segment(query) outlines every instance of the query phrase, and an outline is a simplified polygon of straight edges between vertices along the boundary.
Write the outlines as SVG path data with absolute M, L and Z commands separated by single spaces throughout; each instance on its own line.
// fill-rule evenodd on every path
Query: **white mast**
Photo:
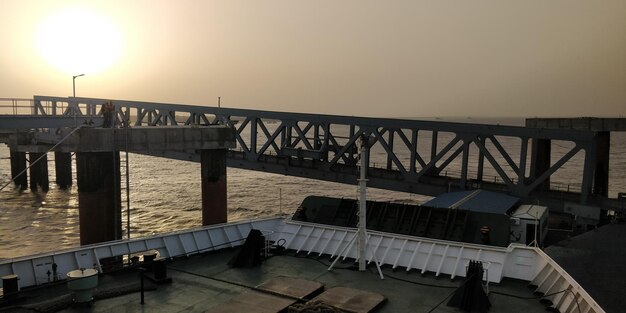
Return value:
M 368 167 L 368 163 L 369 159 L 368 155 L 369 151 L 369 135 L 362 134 L 361 138 L 360 155 L 360 178 L 358 179 L 359 191 L 359 206 L 357 231 L 355 235 L 337 256 L 328 269 L 330 272 L 336 263 L 348 248 L 352 247 L 353 242 L 357 240 L 357 256 L 356 258 L 359 264 L 359 271 L 366 271 L 366 265 L 367 238 L 366 227 L 366 182 L 367 184 L 366 174 Z M 370 250 L 371 253 L 381 279 L 384 279 L 379 263 L 374 252 Z
M 357 243 L 358 253 L 357 257 L 359 262 L 359 271 L 366 271 L 366 193 L 366 185 L 367 181 L 366 176 L 366 172 L 368 167 L 367 162 L 369 150 L 367 146 L 368 142 L 366 136 L 361 136 L 360 159 L 360 178 L 358 179 L 359 189 L 359 205 L 357 239 Z

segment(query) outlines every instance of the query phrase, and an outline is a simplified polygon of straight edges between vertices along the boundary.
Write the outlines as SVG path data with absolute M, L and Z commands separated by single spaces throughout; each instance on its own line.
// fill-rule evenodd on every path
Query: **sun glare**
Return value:
M 106 70 L 114 64 L 121 54 L 122 50 L 122 44 L 121 33 L 114 23 L 105 16 L 93 10 L 80 8 L 69 8 L 54 12 L 41 20 L 38 27 L 36 43 L 38 51 L 47 62 L 61 71 L 71 74 L 81 73 L 92 74 Z

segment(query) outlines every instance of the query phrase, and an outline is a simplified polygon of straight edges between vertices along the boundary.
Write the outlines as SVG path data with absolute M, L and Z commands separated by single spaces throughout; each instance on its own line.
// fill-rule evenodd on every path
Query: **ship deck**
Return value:
M 380 279 L 373 263 L 368 266 L 368 272 L 354 271 L 354 261 L 338 262 L 334 270 L 327 271 L 330 261 L 327 256 L 319 258 L 302 254 L 296 256 L 294 251 L 268 258 L 259 266 L 251 268 L 233 268 L 226 264 L 237 251 L 235 247 L 182 258 L 178 258 L 168 263 L 167 272 L 172 279 L 172 283 L 157 285 L 146 283 L 146 287 L 153 290 L 145 291 L 145 304 L 140 304 L 139 275 L 135 269 L 101 276 L 95 300 L 90 306 L 71 305 L 71 297 L 65 285 L 38 287 L 32 290 L 24 289 L 21 293 L 22 300 L 14 306 L 0 309 L 18 312 L 30 312 L 34 309 L 39 311 L 84 312 L 215 312 L 234 298 L 242 295 L 264 282 L 276 277 L 291 277 L 319 282 L 327 289 L 340 286 L 378 293 L 387 299 L 372 312 L 461 312 L 457 309 L 446 306 L 447 299 L 462 282 L 462 277 L 451 281 L 449 276 L 420 275 L 419 272 L 383 267 L 384 280 Z M 490 312 L 545 312 L 545 306 L 537 299 L 533 299 L 532 290 L 526 287 L 528 282 L 506 279 L 499 284 L 489 286 L 492 307 Z M 502 294 L 516 295 L 518 297 L 506 296 Z M 259 312 L 264 312 L 259 305 Z
M 626 234 L 626 224 L 623 219 L 619 222 L 605 225 L 595 230 L 587 232 L 563 241 L 549 247 L 545 251 L 552 258 L 582 286 L 606 312 L 623 312 L 626 302 L 624 295 L 626 288 Z

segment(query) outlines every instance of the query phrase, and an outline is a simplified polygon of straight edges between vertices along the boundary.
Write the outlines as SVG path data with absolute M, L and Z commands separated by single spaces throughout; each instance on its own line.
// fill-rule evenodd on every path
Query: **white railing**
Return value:
M 432 272 L 438 277 L 442 274 L 449 275 L 452 280 L 457 276 L 465 277 L 466 267 L 470 260 L 482 261 L 486 270 L 483 279 L 489 282 L 500 283 L 503 277 L 531 281 L 531 285 L 536 285 L 539 292 L 545 295 L 544 299 L 551 301 L 553 307 L 562 312 L 577 312 L 580 305 L 581 313 L 600 313 L 605 312 L 582 287 L 553 260 L 539 248 L 515 244 L 500 248 L 496 247 L 433 239 L 373 231 L 368 231 L 368 252 L 366 256 L 367 262 L 377 261 L 382 265 L 389 265 L 393 268 L 402 267 L 408 272 L 412 270 L 419 273 Z M 298 253 L 329 255 L 333 258 L 356 259 L 356 246 L 353 239 L 356 229 L 292 221 L 287 221 L 282 227 L 280 233 L 285 242 L 285 247 L 294 250 Z
M 252 228 L 261 230 L 277 243 L 298 253 L 329 255 L 333 258 L 356 259 L 356 246 L 353 239 L 357 229 L 292 221 L 278 217 L 225 224 L 129 240 L 121 240 L 55 252 L 0 261 L 0 276 L 18 274 L 20 288 L 42 284 L 49 282 L 53 264 L 57 265 L 56 274 L 62 278 L 70 271 L 80 268 L 95 268 L 102 271 L 101 259 L 157 251 L 164 258 L 172 258 L 241 245 Z M 366 259 L 368 263 L 373 261 L 419 273 L 431 272 L 438 276 L 445 274 L 452 278 L 465 276 L 466 267 L 470 260 L 482 261 L 486 270 L 483 279 L 488 282 L 499 283 L 504 277 L 531 281 L 531 285 L 537 286 L 537 291 L 543 294 L 543 299 L 551 301 L 551 306 L 561 312 L 578 312 L 579 308 L 581 313 L 603 313 L 604 311 L 578 283 L 553 260 L 539 248 L 513 244 L 506 247 L 495 247 L 373 231 L 368 231 Z
M 562 268 L 552 259 L 540 249 L 536 249 L 536 253 L 544 259 L 545 263 L 541 269 L 540 273 L 531 281 L 531 285 L 536 287 L 536 291 L 544 295 L 545 299 L 549 300 L 551 303 L 550 307 L 564 313 L 573 312 L 590 313 L 588 312 L 601 313 L 605 312 L 585 290 Z
M 58 278 L 65 278 L 66 273 L 79 268 L 94 268 L 102 271 L 103 264 L 99 263 L 102 259 L 157 250 L 162 258 L 171 258 L 179 256 L 187 256 L 198 253 L 241 245 L 251 229 L 275 229 L 282 220 L 281 218 L 269 218 L 224 224 L 135 239 L 114 241 L 36 255 L 0 260 L 0 276 L 15 274 L 19 277 L 18 283 L 20 288 L 39 285 L 55 279 L 51 275 L 54 271 L 52 266 L 56 265 L 56 273 Z
M 402 267 L 409 271 L 414 270 L 422 273 L 431 272 L 438 276 L 442 274 L 448 275 L 453 279 L 457 276 L 464 277 L 467 264 L 471 260 L 477 260 L 483 262 L 488 269 L 487 281 L 498 283 L 502 280 L 508 254 L 519 248 L 525 249 L 529 248 L 516 246 L 502 247 L 497 247 L 434 239 L 374 231 L 368 231 L 368 248 L 366 256 L 368 263 L 375 259 L 381 264 L 391 265 L 393 268 Z M 352 240 L 355 234 L 355 229 L 301 222 L 289 221 L 282 228 L 281 233 L 286 242 L 284 247 L 301 252 L 323 254 L 329 255 L 333 258 L 338 255 L 341 259 L 356 258 L 356 246 Z M 525 280 L 531 280 L 536 273 L 527 272 Z

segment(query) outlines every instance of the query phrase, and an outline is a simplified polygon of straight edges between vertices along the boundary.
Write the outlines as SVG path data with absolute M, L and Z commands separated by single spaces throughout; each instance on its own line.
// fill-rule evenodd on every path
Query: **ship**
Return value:
M 358 200 L 308 196 L 292 216 L 280 216 L 227 223 L 140 238 L 113 241 L 53 252 L 2 260 L 0 266 L 4 289 L 0 311 L 21 312 L 364 312 L 460 312 L 466 310 L 481 312 L 545 312 L 546 308 L 560 312 L 606 312 L 581 285 L 540 247 L 547 212 L 546 208 L 517 203 L 513 197 L 480 191 L 445 194 L 420 206 L 395 203 L 367 201 L 364 205 L 369 218 L 365 233 L 366 253 L 359 256 Z M 484 226 L 488 226 L 491 240 L 485 240 Z

